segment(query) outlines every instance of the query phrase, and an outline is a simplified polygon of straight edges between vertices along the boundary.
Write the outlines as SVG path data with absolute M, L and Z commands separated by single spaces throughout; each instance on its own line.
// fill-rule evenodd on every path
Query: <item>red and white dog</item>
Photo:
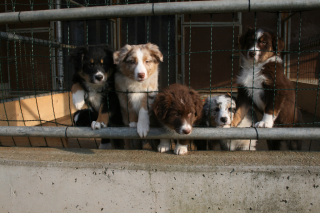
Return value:
M 232 126 L 237 126 L 246 115 L 251 106 L 252 98 L 255 108 L 263 114 L 262 120 L 256 123 L 254 127 L 272 128 L 274 124 L 286 124 L 280 127 L 286 127 L 293 126 L 293 123 L 299 123 L 303 122 L 300 111 L 295 106 L 296 102 L 294 88 L 292 83 L 284 74 L 280 53 L 284 48 L 284 42 L 268 29 L 261 28 L 256 30 L 252 29 L 248 29 L 248 31 L 240 37 L 239 41 L 241 50 L 246 50 L 241 52 L 242 63 L 240 73 L 237 79 L 238 86 L 237 109 L 232 122 Z M 280 141 L 268 141 L 269 149 L 280 149 Z M 301 144 L 298 144 L 296 148 L 301 150 Z
M 158 94 L 156 98 L 152 107 L 155 115 L 160 123 L 167 129 L 171 131 L 174 131 L 180 134 L 191 134 L 192 130 L 193 130 L 192 126 L 195 122 L 201 118 L 202 109 L 203 105 L 199 95 L 196 91 L 185 86 L 180 84 L 173 84 L 163 90 L 163 92 Z M 178 140 L 178 141 L 174 150 L 174 153 L 179 155 L 187 153 L 188 149 L 189 140 Z M 160 139 L 160 143 L 158 146 L 158 152 L 165 152 L 170 150 L 170 139 Z
M 159 63 L 163 61 L 163 56 L 158 46 L 150 43 L 146 44 L 136 45 L 126 45 L 118 51 L 114 52 L 113 58 L 118 70 L 115 74 L 115 87 L 119 98 L 124 124 L 133 127 L 137 127 L 137 132 L 141 138 L 147 136 L 150 124 L 148 108 L 153 103 L 155 94 L 153 91 L 158 91 L 158 81 Z M 126 148 L 130 147 L 127 141 L 126 143 Z

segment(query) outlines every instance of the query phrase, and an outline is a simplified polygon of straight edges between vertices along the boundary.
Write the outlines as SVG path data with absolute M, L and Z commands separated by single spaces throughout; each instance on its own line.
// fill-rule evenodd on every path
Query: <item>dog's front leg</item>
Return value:
M 170 139 L 160 139 L 160 143 L 157 148 L 160 153 L 166 152 L 170 150 Z
M 145 100 L 142 100 L 141 106 L 139 111 L 137 127 L 137 131 L 140 137 L 142 138 L 146 137 L 148 132 L 149 132 L 150 127 L 150 123 L 149 114 L 147 108 L 147 94 L 144 99 Z
M 82 87 L 79 83 L 75 83 L 74 85 L 73 83 L 71 90 L 73 103 L 75 107 L 77 110 L 81 110 L 84 104 L 85 104 L 84 95 L 85 97 L 85 92 Z
M 188 152 L 188 148 L 189 140 L 178 140 L 176 146 L 174 150 L 174 153 L 178 155 L 186 154 Z
M 91 127 L 93 130 L 102 128 L 107 127 L 109 119 L 109 115 L 110 117 L 108 110 L 105 109 L 103 103 L 100 107 L 98 116 L 97 120 L 92 122 L 91 125 Z

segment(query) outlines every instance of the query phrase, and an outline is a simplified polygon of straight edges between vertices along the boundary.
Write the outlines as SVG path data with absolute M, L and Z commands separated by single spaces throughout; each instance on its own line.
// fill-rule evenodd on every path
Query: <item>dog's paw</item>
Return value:
M 100 143 L 99 149 L 112 149 L 112 144 L 110 143 L 103 143 L 105 144 Z
M 255 124 L 256 129 L 257 128 L 272 128 L 273 124 L 274 123 L 269 122 L 262 121 L 258 122 Z
M 93 130 L 98 129 L 104 128 L 108 126 L 103 122 L 100 123 L 100 122 L 93 121 L 91 124 L 91 127 Z
M 150 128 L 148 124 L 143 122 L 138 122 L 137 125 L 137 131 L 140 137 L 142 138 L 146 137 L 148 132 L 149 132 Z
M 170 151 L 170 144 L 166 145 L 163 145 L 159 144 L 157 148 L 159 150 L 157 151 L 161 153 L 165 152 Z
M 133 127 L 133 128 L 137 127 L 137 122 L 131 122 L 130 124 L 129 122 L 129 127 Z
M 174 150 L 174 153 L 178 155 L 186 154 L 188 151 L 188 145 L 183 145 L 179 144 L 179 143 L 178 141 Z
M 73 105 L 74 103 L 74 105 L 77 110 L 81 110 L 82 108 L 85 103 L 84 96 L 84 91 L 82 90 L 80 90 L 78 91 L 72 95 Z

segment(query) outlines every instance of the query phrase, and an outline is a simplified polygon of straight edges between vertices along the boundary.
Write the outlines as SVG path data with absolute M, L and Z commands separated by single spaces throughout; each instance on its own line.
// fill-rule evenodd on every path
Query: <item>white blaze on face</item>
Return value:
M 215 121 L 218 126 L 223 127 L 231 124 L 231 117 L 233 117 L 232 111 L 231 113 L 229 110 L 229 108 L 235 108 L 236 106 L 234 100 L 232 100 L 232 105 L 231 102 L 231 98 L 223 95 L 221 96 L 220 96 L 215 100 L 217 104 L 216 107 L 219 107 L 219 112 L 217 112 L 215 117 Z
M 105 78 L 104 73 L 103 75 L 103 71 L 102 73 L 99 69 L 98 72 L 94 75 L 97 76 L 102 76 L 102 78 L 99 82 L 96 78 L 94 78 L 94 82 L 96 83 L 100 83 L 104 82 Z
M 259 61 L 258 60 L 261 54 L 260 47 L 259 49 L 258 42 L 259 40 L 263 34 L 264 33 L 263 30 L 259 29 L 256 33 L 255 45 L 250 48 L 247 53 L 247 58 L 250 59 L 249 52 L 253 51 L 255 52 L 255 56 L 254 57 L 255 61 Z
M 144 67 L 143 58 L 143 51 L 142 53 L 141 49 L 138 49 L 136 53 L 137 57 L 137 61 L 138 61 L 137 65 L 134 71 L 134 75 L 136 80 L 140 81 L 144 80 L 148 78 L 147 70 L 145 66 Z M 144 77 L 143 78 L 139 77 L 139 74 L 144 74 Z
M 192 131 L 192 127 L 185 119 L 183 123 L 184 124 L 180 127 L 179 132 L 179 134 L 187 134 L 187 135 L 191 133 Z

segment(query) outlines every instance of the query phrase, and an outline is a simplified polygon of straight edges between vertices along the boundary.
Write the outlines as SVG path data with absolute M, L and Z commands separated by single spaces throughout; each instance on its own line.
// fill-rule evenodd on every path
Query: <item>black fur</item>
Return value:
M 92 121 L 94 121 L 98 118 L 93 115 L 98 116 L 100 106 L 103 104 L 102 113 L 106 113 L 108 112 L 112 114 L 110 114 L 108 126 L 123 126 L 122 115 L 120 109 L 120 105 L 118 97 L 115 91 L 114 74 L 116 70 L 116 66 L 113 62 L 113 51 L 106 46 L 100 46 L 86 46 L 77 48 L 70 56 L 70 61 L 73 63 L 75 71 L 73 78 L 73 83 L 79 83 L 85 91 L 85 102 L 92 108 L 93 112 L 90 118 L 88 114 L 88 110 L 86 111 L 81 110 L 77 112 L 81 113 L 81 120 L 88 119 L 88 122 L 80 122 L 81 126 L 90 126 Z M 98 107 L 93 107 L 89 99 L 89 93 L 97 93 L 101 95 L 101 101 Z M 95 76 L 98 72 L 103 73 L 105 81 L 97 84 L 95 81 Z M 101 143 L 110 143 L 109 139 L 103 139 Z M 101 64 L 101 58 L 104 61 Z

